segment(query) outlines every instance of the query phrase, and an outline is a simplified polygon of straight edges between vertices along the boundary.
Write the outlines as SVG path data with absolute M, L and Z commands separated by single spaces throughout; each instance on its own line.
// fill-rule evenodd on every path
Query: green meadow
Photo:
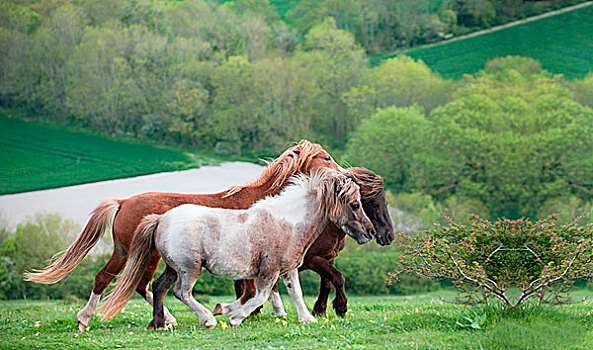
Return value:
M 161 172 L 179 170 L 214 162 L 211 158 L 189 154 L 181 151 L 134 143 L 117 141 L 85 133 L 75 132 L 8 117 L 6 113 L 0 112 L 0 190 L 0 194 L 5 194 L 44 189 Z
M 473 74 L 484 68 L 485 63 L 490 59 L 510 55 L 518 55 L 531 57 L 540 61 L 544 69 L 556 74 L 563 74 L 569 78 L 583 78 L 593 70 L 593 5 L 498 31 L 462 40 L 411 49 L 398 53 L 421 59 L 434 71 L 439 73 L 446 78 L 459 78 L 466 74 Z M 370 60 L 373 65 L 379 64 L 383 60 L 393 57 L 398 54 L 375 56 Z
M 305 349 L 577 349 L 589 349 L 593 347 L 593 324 L 592 305 L 590 301 L 556 307 L 548 306 L 535 307 L 531 306 L 512 312 L 503 310 L 496 306 L 470 308 L 443 300 L 452 300 L 455 295 L 449 291 L 441 291 L 433 294 L 405 297 L 349 297 L 350 310 L 344 319 L 338 318 L 331 310 L 328 317 L 319 317 L 317 323 L 303 325 L 297 321 L 294 308 L 287 297 L 283 298 L 289 315 L 286 319 L 274 317 L 269 304 L 265 305 L 263 314 L 246 319 L 241 326 L 234 328 L 228 326 L 228 317 L 218 316 L 219 326 L 213 330 L 199 328 L 197 317 L 189 308 L 172 298 L 165 301 L 177 318 L 179 325 L 167 331 L 145 330 L 151 318 L 151 309 L 144 301 L 134 300 L 112 321 L 93 320 L 88 331 L 80 334 L 77 329 L 76 313 L 83 306 L 83 302 L 49 301 L 0 301 L 0 349 L 30 348 L 59 349 L 69 348 L 84 349 L 120 348 L 197 349 L 248 349 L 261 348 L 280 349 L 284 348 Z M 231 296 L 221 297 L 197 296 L 211 310 L 217 302 L 231 300 Z M 314 300 L 307 297 L 307 303 L 310 308 Z M 475 321 L 473 329 L 468 319 Z

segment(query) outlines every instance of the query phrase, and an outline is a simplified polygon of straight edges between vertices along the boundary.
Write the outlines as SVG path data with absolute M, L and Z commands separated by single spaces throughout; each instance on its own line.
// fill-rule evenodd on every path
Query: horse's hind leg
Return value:
M 244 292 L 244 286 L 245 280 L 235 280 L 234 283 L 234 288 L 236 296 L 237 299 L 241 298 Z
M 162 274 L 153 282 L 152 287 L 154 295 L 153 306 L 153 320 L 149 323 L 148 329 L 160 329 L 165 328 L 168 323 L 166 321 L 166 314 L 164 306 L 164 299 L 167 292 L 175 282 L 177 279 L 177 274 L 174 269 L 167 265 Z
M 200 273 L 201 266 L 192 266 L 192 271 L 188 271 L 178 270 L 178 282 L 174 289 L 174 295 L 193 310 L 198 315 L 200 324 L 205 326 L 208 328 L 216 328 L 216 320 L 210 311 L 193 298 L 192 293 L 193 286 L 194 286 Z
M 113 279 L 122 269 L 127 259 L 127 255 L 125 251 L 118 242 L 114 242 L 114 251 L 110 259 L 107 263 L 96 275 L 94 285 L 89 300 L 84 308 L 79 311 L 77 315 L 79 330 L 82 332 L 87 328 L 96 311 L 96 309 L 102 293 Z
M 242 305 L 255 296 L 256 286 L 256 279 L 251 279 L 247 280 L 242 280 L 243 284 L 241 290 L 242 288 L 242 293 L 240 296 L 240 304 Z M 262 309 L 262 307 L 260 307 L 256 309 L 250 314 L 255 315 L 260 313 Z M 235 289 L 237 290 L 237 286 Z
M 153 305 L 153 294 L 149 288 L 150 283 L 158 266 L 160 256 L 158 252 L 154 251 L 151 257 L 151 259 L 139 284 L 136 290 L 150 305 Z M 165 320 L 166 325 L 170 325 L 177 326 L 177 322 L 175 318 L 169 311 L 166 307 L 163 306 L 164 310 Z
M 282 300 L 278 291 L 278 281 L 276 281 L 272 291 L 270 300 L 274 311 L 275 316 L 280 317 L 286 316 L 287 314 L 284 308 L 284 306 Z
M 305 304 L 303 299 L 302 292 L 298 275 L 298 269 L 294 269 L 286 274 L 284 277 L 284 282 L 287 288 L 289 294 L 291 298 L 296 309 L 299 320 L 305 323 L 317 322 L 314 316 L 311 315 Z

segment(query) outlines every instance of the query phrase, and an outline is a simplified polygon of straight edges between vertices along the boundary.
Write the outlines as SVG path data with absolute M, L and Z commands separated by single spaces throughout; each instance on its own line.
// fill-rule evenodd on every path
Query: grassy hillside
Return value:
M 117 178 L 134 176 L 165 171 L 180 170 L 196 164 L 187 156 L 181 152 L 144 145 L 119 142 L 95 136 L 42 126 L 36 123 L 8 117 L 5 113 L 0 112 L 0 188 L 0 194 L 12 193 L 51 188 Z
M 88 332 L 79 333 L 77 329 L 76 314 L 84 303 L 45 301 L 0 301 L 0 349 L 36 348 L 51 349 L 143 348 L 182 349 L 194 348 L 205 349 L 284 349 L 537 349 L 590 349 L 593 344 L 591 302 L 554 307 L 548 306 L 532 307 L 514 312 L 504 312 L 495 307 L 480 307 L 475 309 L 475 313 L 486 316 L 485 322 L 475 329 L 461 327 L 456 323 L 469 324 L 465 316 L 476 319 L 474 309 L 441 301 L 438 294 L 416 297 L 350 297 L 349 302 L 350 309 L 345 319 L 339 319 L 330 309 L 328 318 L 320 317 L 317 323 L 303 325 L 297 321 L 294 308 L 288 298 L 283 299 L 289 315 L 286 320 L 274 318 L 269 302 L 265 304 L 263 314 L 246 320 L 237 328 L 228 327 L 228 316 L 216 317 L 221 322 L 216 329 L 210 330 L 200 327 L 196 314 L 180 302 L 172 298 L 166 300 L 166 304 L 177 318 L 179 326 L 167 331 L 145 330 L 153 310 L 143 301 L 135 300 L 112 321 L 102 322 L 97 318 L 92 319 Z M 211 311 L 218 302 L 229 302 L 233 297 L 197 297 Z M 313 303 L 314 299 L 306 298 L 309 308 Z
M 581 78 L 593 70 L 593 6 L 583 8 L 502 30 L 454 42 L 438 44 L 433 46 L 416 48 L 399 53 L 422 59 L 429 67 L 447 78 L 459 78 L 464 74 L 472 74 L 483 68 L 487 60 L 500 56 L 513 55 L 527 56 L 540 60 L 544 69 L 556 74 L 563 74 L 569 78 Z M 395 56 L 386 55 L 374 57 L 372 63 L 377 64 L 382 60 Z

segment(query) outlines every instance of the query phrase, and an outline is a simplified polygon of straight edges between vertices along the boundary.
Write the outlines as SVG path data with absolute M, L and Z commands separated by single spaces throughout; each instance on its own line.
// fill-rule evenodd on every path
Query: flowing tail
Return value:
M 133 294 L 141 280 L 150 261 L 151 256 L 154 249 L 154 234 L 159 222 L 160 215 L 152 214 L 145 217 L 138 226 L 129 251 L 129 257 L 123 272 L 118 280 L 114 289 L 107 298 L 105 302 L 100 309 L 101 317 L 106 320 L 112 319 L 122 310 Z
M 82 232 L 75 241 L 60 257 L 61 252 L 55 255 L 59 257 L 44 269 L 24 273 L 25 280 L 43 284 L 52 284 L 58 282 L 70 273 L 82 260 L 87 254 L 97 243 L 106 231 L 112 232 L 115 215 L 120 207 L 120 200 L 109 199 L 103 201 L 92 213 L 89 221 Z

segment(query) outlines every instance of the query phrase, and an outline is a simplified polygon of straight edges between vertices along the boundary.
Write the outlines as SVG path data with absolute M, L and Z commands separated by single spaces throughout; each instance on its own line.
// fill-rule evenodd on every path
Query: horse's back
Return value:
M 155 238 L 156 247 L 168 262 L 178 266 L 182 265 L 195 264 L 197 260 L 203 261 L 205 267 L 217 277 L 228 278 L 238 278 L 249 273 L 251 262 L 251 250 L 249 238 L 244 229 L 244 225 L 247 220 L 244 211 L 213 208 L 187 204 L 179 206 L 168 211 L 161 217 Z

